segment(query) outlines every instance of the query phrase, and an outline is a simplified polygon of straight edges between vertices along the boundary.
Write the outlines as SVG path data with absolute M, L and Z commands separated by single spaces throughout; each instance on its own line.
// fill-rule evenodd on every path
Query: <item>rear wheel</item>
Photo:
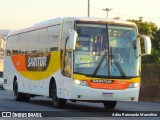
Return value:
M 117 103 L 117 101 L 107 101 L 103 102 L 105 109 L 110 109 L 110 110 L 115 108 Z
M 52 89 L 51 93 L 52 91 L 52 101 L 54 106 L 58 108 L 63 108 L 65 106 L 66 100 L 67 99 L 58 98 L 57 95 L 57 89 L 56 84 L 57 83 L 53 82 L 52 87 L 51 91 Z
M 30 96 L 27 96 L 27 94 L 18 92 L 18 85 L 17 81 L 15 81 L 14 86 L 13 90 L 14 88 L 14 99 L 17 101 L 29 101 L 30 100 Z

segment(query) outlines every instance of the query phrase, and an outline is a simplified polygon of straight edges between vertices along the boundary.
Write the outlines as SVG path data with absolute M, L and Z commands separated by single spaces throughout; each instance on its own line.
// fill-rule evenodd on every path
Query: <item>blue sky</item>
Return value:
M 39 22 L 59 17 L 76 16 L 83 16 L 83 17 L 87 16 L 87 6 L 88 0 L 0 0 L 0 29 L 18 29 L 31 26 L 36 23 Z M 151 21 L 155 23 L 160 27 L 160 18 L 159 14 L 160 8 L 160 0 L 90 0 L 90 16 L 93 17 L 106 17 L 106 13 L 101 9 L 108 8 L 112 8 L 112 9 L 109 13 L 109 18 L 113 18 L 117 16 L 118 16 L 125 20 L 130 18 L 131 19 L 138 19 L 139 17 L 143 17 L 144 21 Z

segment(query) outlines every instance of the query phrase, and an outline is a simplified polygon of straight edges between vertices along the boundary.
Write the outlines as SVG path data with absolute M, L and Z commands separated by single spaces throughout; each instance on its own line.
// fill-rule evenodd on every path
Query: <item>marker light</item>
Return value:
M 74 80 L 75 84 L 80 85 L 80 80 L 75 80 L 75 82 Z
M 133 83 L 129 84 L 128 88 L 136 88 L 140 86 L 140 83 Z
M 74 80 L 75 84 L 85 86 L 89 86 L 87 81 L 81 80 Z

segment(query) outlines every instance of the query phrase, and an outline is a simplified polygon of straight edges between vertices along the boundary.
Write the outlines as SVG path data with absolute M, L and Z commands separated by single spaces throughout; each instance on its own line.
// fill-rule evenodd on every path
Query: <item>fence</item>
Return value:
M 160 64 L 143 64 L 142 67 L 142 76 L 141 87 L 140 92 L 139 101 L 147 101 L 156 102 L 160 102 Z

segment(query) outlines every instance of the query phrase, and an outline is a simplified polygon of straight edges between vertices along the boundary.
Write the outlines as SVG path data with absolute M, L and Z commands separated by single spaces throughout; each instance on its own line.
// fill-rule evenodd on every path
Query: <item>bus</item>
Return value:
M 113 109 L 116 107 L 117 101 L 138 101 L 141 79 L 140 81 L 141 71 L 141 56 L 151 54 L 151 41 L 149 37 L 138 33 L 137 27 L 135 23 L 125 21 L 100 18 L 84 17 L 67 17 L 63 18 L 57 18 L 39 23 L 27 28 L 10 32 L 7 37 L 6 46 L 6 50 L 4 60 L 4 89 L 13 91 L 15 100 L 20 101 L 29 101 L 31 97 L 40 96 L 45 96 L 51 98 L 54 106 L 58 108 L 64 107 L 68 99 L 73 102 L 77 101 L 96 102 L 103 103 L 105 109 Z M 141 53 L 143 49 L 145 53 Z

